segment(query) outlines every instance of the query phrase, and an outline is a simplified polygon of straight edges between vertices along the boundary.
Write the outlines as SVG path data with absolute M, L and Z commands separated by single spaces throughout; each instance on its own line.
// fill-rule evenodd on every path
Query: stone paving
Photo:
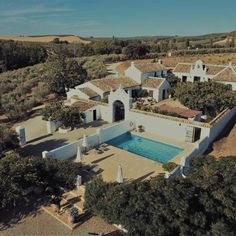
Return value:
M 107 123 L 103 121 L 97 121 L 92 124 L 87 124 L 81 127 L 75 129 L 69 132 L 64 134 L 57 132 L 51 134 L 47 134 L 46 129 L 46 122 L 42 120 L 42 116 L 37 116 L 26 121 L 19 123 L 15 126 L 19 125 L 26 128 L 26 137 L 27 143 L 22 149 L 22 154 L 25 156 L 32 155 L 36 156 L 41 157 L 43 151 L 48 151 L 64 145 L 68 144 L 81 138 L 84 134 L 89 135 L 95 133 L 98 127 L 106 127 L 112 125 Z

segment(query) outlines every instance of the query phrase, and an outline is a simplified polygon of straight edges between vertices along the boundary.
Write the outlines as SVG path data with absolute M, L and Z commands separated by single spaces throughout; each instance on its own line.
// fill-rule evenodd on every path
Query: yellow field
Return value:
M 47 43 L 53 41 L 53 39 L 58 38 L 59 38 L 60 41 L 67 41 L 70 43 L 81 43 L 86 44 L 91 42 L 82 39 L 78 36 L 70 35 L 72 36 L 0 36 L 0 40 L 12 40 L 16 41 L 31 42 L 36 42 Z

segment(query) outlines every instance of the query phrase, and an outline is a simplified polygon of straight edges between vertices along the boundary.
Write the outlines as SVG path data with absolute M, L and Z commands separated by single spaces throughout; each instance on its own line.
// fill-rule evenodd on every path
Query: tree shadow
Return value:
M 49 151 L 64 145 L 68 144 L 68 141 L 65 139 L 48 139 L 50 140 L 46 140 L 39 143 L 31 144 L 27 144 L 26 146 L 22 147 L 21 152 L 23 156 L 28 156 L 32 155 L 38 157 L 42 157 L 42 152 L 45 151 Z
M 47 200 L 45 197 L 40 197 L 33 195 L 27 197 L 27 201 L 22 199 L 23 200 L 17 204 L 19 205 L 13 208 L 8 208 L 0 211 L 0 232 L 12 227 L 16 224 L 22 223 L 20 221 L 29 216 L 35 217 L 39 212 L 41 207 L 45 204 L 46 204 Z

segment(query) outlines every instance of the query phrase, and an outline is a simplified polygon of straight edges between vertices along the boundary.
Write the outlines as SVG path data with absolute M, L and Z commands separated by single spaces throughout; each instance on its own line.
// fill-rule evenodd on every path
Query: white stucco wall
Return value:
M 178 122 L 174 120 L 166 119 L 155 116 L 152 116 L 133 111 L 129 111 L 127 115 L 127 119 L 132 120 L 135 122 L 135 126 L 142 125 L 144 126 L 145 131 L 162 136 L 181 141 L 185 141 L 186 131 L 186 127 L 189 126 L 198 127 L 200 126 L 195 125 L 191 125 L 187 123 Z M 203 129 L 206 129 L 201 127 L 199 127 L 202 129 L 201 134 L 202 136 L 204 133 Z
M 132 65 L 132 62 L 131 65 L 128 69 L 126 69 L 124 73 L 125 75 L 125 76 L 129 77 L 133 79 L 137 82 L 141 84 L 142 82 L 142 74 L 136 67 Z
M 131 126 L 130 121 L 123 121 L 112 126 L 101 129 L 101 137 L 98 136 L 97 133 L 87 136 L 87 138 L 89 146 L 88 148 L 92 148 L 102 142 L 102 143 L 107 141 L 113 138 L 129 131 L 133 129 L 134 125 L 132 124 Z M 80 139 L 76 141 L 71 143 L 49 151 L 47 154 L 48 157 L 57 159 L 62 160 L 66 160 L 76 156 L 78 146 L 79 146 L 83 149 L 81 146 L 82 144 L 82 139 Z
M 101 106 L 97 106 L 92 108 L 91 108 L 85 111 L 84 113 L 86 117 L 85 119 L 85 123 L 88 123 L 93 122 L 93 111 L 96 110 L 97 114 L 97 119 L 100 119 L 101 118 L 100 107 Z

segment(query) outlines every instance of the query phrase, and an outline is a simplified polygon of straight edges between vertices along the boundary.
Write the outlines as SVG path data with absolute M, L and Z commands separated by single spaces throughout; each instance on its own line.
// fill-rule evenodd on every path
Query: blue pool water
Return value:
M 107 142 L 108 144 L 122 149 L 129 152 L 134 153 L 149 159 L 159 162 L 163 164 L 168 162 L 169 161 L 182 151 L 183 149 L 170 145 L 150 139 L 142 137 L 132 134 L 129 132 L 110 140 Z

